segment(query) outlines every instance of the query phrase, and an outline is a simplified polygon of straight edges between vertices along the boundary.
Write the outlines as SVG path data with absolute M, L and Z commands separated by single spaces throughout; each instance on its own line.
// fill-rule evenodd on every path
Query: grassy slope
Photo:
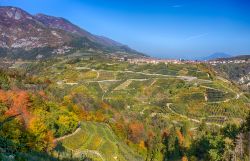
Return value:
M 113 132 L 108 125 L 104 123 L 88 122 L 82 122 L 81 126 L 81 130 L 76 134 L 62 141 L 62 144 L 66 149 L 71 150 L 76 154 L 74 155 L 79 155 L 82 153 L 95 160 L 105 160 L 109 161 L 122 160 L 131 160 L 129 161 L 138 160 L 142 160 L 142 158 L 134 153 L 126 144 L 119 140 L 119 139 Z

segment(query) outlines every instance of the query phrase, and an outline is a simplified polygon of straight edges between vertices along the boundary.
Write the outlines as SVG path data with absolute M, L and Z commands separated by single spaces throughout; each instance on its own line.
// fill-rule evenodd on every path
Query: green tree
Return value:
M 163 140 L 163 144 L 164 144 L 166 149 L 164 151 L 164 160 L 180 160 L 182 158 L 181 149 L 182 149 L 179 143 L 180 143 L 176 134 L 176 130 L 173 126 L 170 130 L 169 134 L 165 136 L 164 136 Z
M 240 131 L 239 127 L 236 126 L 238 125 L 232 124 L 227 124 L 222 130 L 222 134 L 226 137 L 231 138 L 229 139 L 235 140 Z
M 4 72 L 0 70 L 0 89 L 2 89 L 6 90 L 10 88 L 9 82 L 9 78 L 8 77 Z

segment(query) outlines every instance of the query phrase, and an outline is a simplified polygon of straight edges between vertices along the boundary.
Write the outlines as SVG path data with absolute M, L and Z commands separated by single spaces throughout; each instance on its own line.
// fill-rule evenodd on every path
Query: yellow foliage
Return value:
M 62 124 L 70 122 L 70 118 L 69 117 L 64 115 L 60 115 L 58 121 Z
M 146 149 L 145 144 L 145 143 L 142 139 L 139 143 L 139 147 L 142 149 Z
M 67 103 L 71 103 L 72 101 L 71 100 L 71 96 L 67 95 L 69 96 L 64 96 L 64 102 Z
M 188 158 L 185 156 L 183 156 L 182 159 L 182 161 L 188 161 Z
M 39 151 L 49 151 L 53 149 L 54 145 L 53 140 L 54 138 L 52 132 L 48 131 L 47 127 L 45 125 L 42 121 L 41 119 L 34 117 L 30 120 L 28 128 L 28 130 L 32 135 L 33 139 L 29 139 L 33 141 L 31 142 L 29 142 L 28 145 L 29 146 Z
M 34 117 L 30 120 L 29 124 L 29 128 L 28 126 L 29 131 L 33 133 L 35 135 L 39 135 L 40 133 L 40 137 L 43 138 L 44 138 L 47 131 L 47 129 L 44 123 L 39 119 L 35 117 Z
M 76 105 L 73 105 L 72 108 L 74 112 L 78 117 L 80 120 L 86 120 L 87 114 L 87 112 L 83 109 Z

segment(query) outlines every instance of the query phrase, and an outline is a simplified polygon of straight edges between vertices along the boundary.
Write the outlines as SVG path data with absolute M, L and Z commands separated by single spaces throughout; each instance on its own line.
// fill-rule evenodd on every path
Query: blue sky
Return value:
M 243 54 L 250 54 L 250 0 L 0 0 L 0 6 L 14 6 L 19 7 L 33 14 L 38 13 L 43 13 L 55 16 L 63 17 L 78 25 L 94 34 L 106 36 L 120 42 L 128 45 L 132 48 L 156 57 L 169 58 L 194 58 L 206 56 L 216 52 L 224 52 L 232 55 Z

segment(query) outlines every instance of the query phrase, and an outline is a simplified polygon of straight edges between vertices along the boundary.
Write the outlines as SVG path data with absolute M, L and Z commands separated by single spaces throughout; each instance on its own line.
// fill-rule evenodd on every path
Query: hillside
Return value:
M 89 122 L 82 122 L 81 125 L 80 130 L 76 134 L 66 138 L 61 141 L 62 145 L 67 149 L 69 150 L 73 150 L 75 155 L 81 156 L 81 154 L 83 154 L 87 156 L 96 160 L 106 160 L 113 161 L 117 160 L 126 161 L 126 160 L 133 161 L 139 161 L 144 159 L 130 149 L 130 147 L 117 137 L 112 130 L 108 125 L 103 123 Z
M 250 161 L 250 54 L 250 20 L 250 2 L 233 0 L 214 1 L 208 0 L 201 1 L 161 0 L 74 0 L 0 0 L 0 161 Z M 149 56 L 131 48 L 122 42 L 126 42 L 138 49 L 153 54 Z M 243 52 L 247 55 L 235 55 Z M 120 42 L 112 39 L 117 38 Z
M 9 58 L 38 59 L 51 57 L 59 55 L 71 54 L 77 51 L 86 52 L 90 52 L 90 53 L 94 51 L 100 54 L 115 53 L 117 52 L 129 55 L 139 56 L 143 56 L 143 54 L 131 49 L 125 45 L 119 43 L 108 38 L 94 35 L 84 30 L 65 19 L 44 15 L 42 14 L 32 15 L 26 12 L 19 8 L 13 7 L 4 7 L 0 6 L 0 28 L 1 32 L 0 39 L 0 56 Z
M 234 63 L 218 64 L 212 67 L 218 72 L 218 75 L 220 75 L 237 84 L 245 91 L 250 91 L 250 66 L 249 62 L 244 62 L 246 63 Z M 243 59 L 230 59 L 226 61 L 241 60 L 249 59 L 246 57 L 239 57 Z
M 232 60 L 230 61 L 237 60 L 249 60 L 250 59 L 250 55 L 238 55 L 240 56 L 236 56 L 227 58 L 228 57 L 219 58 L 216 60 L 225 60 L 229 61 Z
M 220 144 L 227 146 L 228 142 L 224 142 L 228 133 L 223 131 L 232 130 L 231 125 L 239 127 L 249 111 L 249 98 L 236 85 L 218 77 L 213 69 L 205 64 L 166 64 L 162 63 L 156 64 L 134 64 L 96 57 L 96 58 L 76 58 L 53 59 L 39 62 L 23 61 L 10 63 L 8 67 L 0 73 L 0 105 L 3 115 L 2 120 L 21 111 L 21 115 L 4 126 L 4 133 L 0 131 L 0 136 L 11 141 L 24 152 L 31 149 L 35 152 L 50 151 L 51 157 L 63 159 L 72 158 L 78 159 L 85 156 L 94 160 L 162 160 L 166 157 L 170 160 L 178 160 L 186 157 L 191 158 L 210 159 L 209 151 L 217 148 L 207 147 L 206 151 L 196 154 L 202 146 L 201 139 L 208 141 L 216 140 Z M 21 144 L 27 145 L 32 137 L 24 140 L 17 140 L 10 127 L 17 127 L 20 138 L 27 133 L 35 134 L 36 143 L 22 149 Z M 223 156 L 224 150 L 218 152 L 219 157 Z M 7 154 L 19 155 L 12 151 Z M 50 144 L 53 140 L 57 145 Z M 35 128 L 39 126 L 44 130 Z M 40 142 L 42 138 L 45 142 Z
M 100 36 L 96 36 L 88 32 L 73 24 L 67 20 L 63 18 L 50 16 L 42 14 L 36 14 L 35 16 L 36 20 L 37 20 L 46 26 L 50 28 L 60 29 L 71 33 L 74 34 L 76 34 L 83 37 L 87 37 L 90 40 L 94 42 L 96 42 L 103 45 L 107 47 L 119 47 L 123 46 L 123 45 L 119 43 L 105 37 Z

